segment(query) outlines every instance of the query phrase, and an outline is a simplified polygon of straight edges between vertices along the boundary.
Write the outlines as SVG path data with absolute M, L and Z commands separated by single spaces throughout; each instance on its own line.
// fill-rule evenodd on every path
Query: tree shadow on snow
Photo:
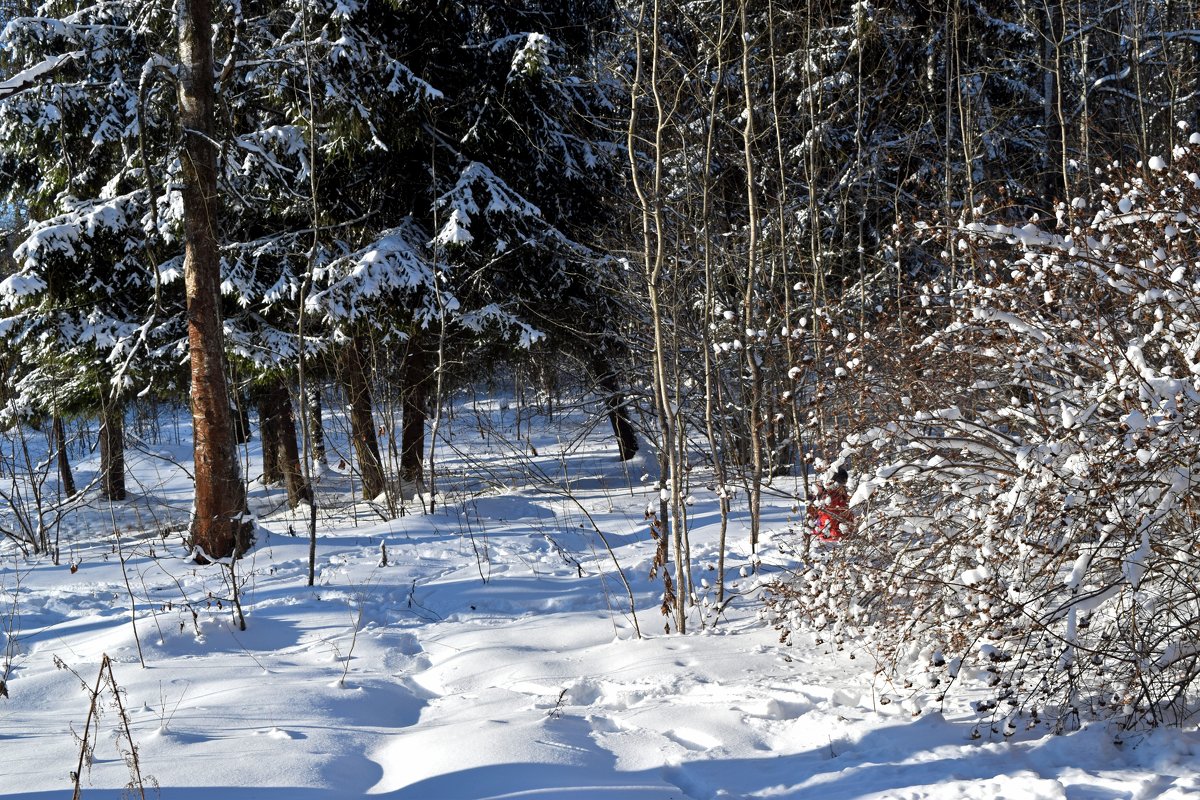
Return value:
M 1034 761 L 1020 746 L 976 747 L 969 740 L 972 724 L 948 722 L 935 716 L 873 730 L 857 741 L 831 740 L 830 744 L 794 754 L 743 758 L 706 757 L 648 770 L 617 772 L 614 757 L 592 739 L 575 737 L 574 743 L 588 746 L 583 765 L 524 763 L 480 766 L 438 775 L 378 796 L 394 800 L 498 800 L 502 798 L 551 797 L 626 800 L 702 800 L 767 796 L 795 800 L 848 800 L 912 788 L 915 796 L 924 796 L 919 787 L 932 787 L 936 796 L 950 796 L 948 791 L 961 790 L 964 797 L 1025 796 L 1052 796 L 1061 790 L 1069 800 L 1111 800 L 1127 796 L 1100 785 L 1059 785 L 1054 777 L 1060 766 L 1042 757 Z

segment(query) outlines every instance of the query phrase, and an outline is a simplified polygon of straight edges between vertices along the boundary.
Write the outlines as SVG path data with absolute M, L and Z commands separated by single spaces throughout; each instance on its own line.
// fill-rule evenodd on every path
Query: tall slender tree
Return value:
M 181 163 L 183 216 L 185 236 L 185 273 L 195 466 L 195 498 L 190 538 L 198 560 L 220 559 L 238 554 L 247 545 L 246 498 L 237 455 L 223 347 L 220 310 L 220 259 L 217 230 L 220 201 L 217 184 L 214 112 L 214 62 L 212 44 L 212 5 L 210 0 L 180 0 L 178 5 L 179 79 L 179 108 L 184 140 Z

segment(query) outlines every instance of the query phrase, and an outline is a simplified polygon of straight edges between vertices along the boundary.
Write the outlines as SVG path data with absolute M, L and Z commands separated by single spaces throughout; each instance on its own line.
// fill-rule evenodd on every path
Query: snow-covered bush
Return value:
M 929 392 L 898 398 L 899 413 L 848 436 L 844 451 L 861 473 L 851 500 L 859 521 L 856 536 L 796 579 L 775 585 L 768 611 L 785 634 L 814 628 L 827 637 L 865 636 L 887 657 L 898 677 L 938 693 L 954 682 L 991 687 L 977 707 L 1007 720 L 1006 733 L 1043 719 L 1065 729 L 1086 718 L 1111 718 L 1126 727 L 1180 722 L 1196 710 L 1200 655 L 1200 566 L 1195 552 L 1200 438 L 1200 151 L 1200 135 L 1191 146 L 1132 170 L 1112 167 L 1096 195 L 1060 210 L 1056 226 L 981 224 L 964 225 L 958 248 L 974 258 L 975 278 L 951 293 L 955 320 L 914 347 L 912 357 L 932 366 L 944 384 L 939 404 L 928 403 Z

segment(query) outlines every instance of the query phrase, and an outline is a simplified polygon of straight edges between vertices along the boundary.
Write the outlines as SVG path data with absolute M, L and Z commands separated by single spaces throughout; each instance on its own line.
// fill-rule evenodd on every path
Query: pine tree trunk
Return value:
M 76 488 L 68 456 L 64 422 L 59 414 L 54 414 L 53 419 L 53 432 L 56 450 L 56 457 L 60 481 L 60 486 L 63 496 L 69 497 L 76 494 Z
M 180 57 L 179 105 L 184 144 L 181 161 L 182 197 L 185 241 L 185 275 L 195 463 L 195 498 L 190 540 L 200 562 L 223 558 L 240 553 L 248 543 L 249 527 L 244 521 L 245 491 L 239 468 L 224 360 L 219 301 L 220 267 L 216 232 L 217 182 L 213 108 L 212 0 L 179 0 L 177 13 Z
M 410 349 L 404 365 L 401 399 L 402 421 L 400 461 L 401 479 L 407 485 L 421 484 L 424 479 L 425 428 L 428 415 L 428 391 L 432 381 L 431 369 L 428 357 L 420 348 L 414 345 Z
M 104 498 L 114 501 L 124 501 L 127 495 L 125 483 L 124 454 L 124 409 L 118 406 L 106 406 L 102 411 L 99 435 L 99 446 L 101 462 L 101 494 Z
M 301 470 L 294 412 L 286 385 L 279 379 L 273 379 L 261 390 L 260 401 L 261 429 L 263 437 L 264 466 L 267 462 L 269 448 L 271 461 L 277 476 L 272 480 L 283 482 L 287 489 L 289 506 L 293 509 L 302 501 L 311 497 Z M 264 467 L 264 481 L 267 474 Z
M 370 500 L 383 493 L 385 486 L 384 476 L 372 410 L 372 403 L 364 356 L 366 342 L 362 337 L 355 337 L 346 349 L 343 364 L 343 380 L 348 402 L 352 438 L 362 484 L 363 498 Z

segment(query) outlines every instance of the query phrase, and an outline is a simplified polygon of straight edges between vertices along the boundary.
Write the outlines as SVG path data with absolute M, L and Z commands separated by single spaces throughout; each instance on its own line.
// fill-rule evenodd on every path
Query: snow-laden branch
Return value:
M 38 85 L 60 68 L 72 61 L 84 55 L 83 51 L 74 51 L 49 57 L 0 83 L 0 101 Z

